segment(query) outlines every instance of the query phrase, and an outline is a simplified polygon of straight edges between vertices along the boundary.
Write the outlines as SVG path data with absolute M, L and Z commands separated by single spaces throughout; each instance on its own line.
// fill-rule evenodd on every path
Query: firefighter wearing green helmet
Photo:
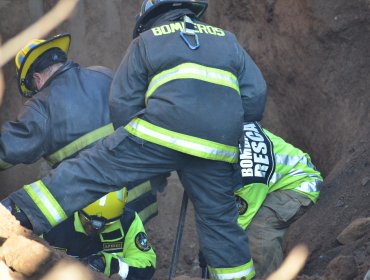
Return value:
M 205 255 L 212 279 L 252 279 L 255 273 L 248 249 L 248 239 L 244 232 L 236 223 L 237 211 L 232 193 L 235 186 L 235 164 L 238 160 L 238 144 L 244 122 L 261 120 L 266 102 L 266 84 L 261 72 L 252 59 L 238 42 L 234 34 L 199 20 L 209 3 L 204 0 L 183 0 L 171 1 L 144 1 L 133 32 L 134 38 L 116 72 L 110 91 L 110 110 L 115 132 L 93 147 L 82 152 L 79 157 L 65 162 L 43 179 L 26 186 L 9 196 L 25 213 L 32 223 L 34 231 L 42 233 L 64 220 L 76 210 L 80 209 L 108 192 L 116 190 L 118 186 L 127 186 L 130 193 L 131 181 L 143 180 L 172 171 L 177 171 L 188 195 L 194 206 L 200 247 Z M 79 200 L 72 201 L 64 198 L 81 196 Z M 83 183 L 85 193 L 82 197 L 79 187 Z M 41 200 L 37 196 L 39 192 L 44 194 Z
M 115 274 L 119 275 L 121 279 L 139 279 L 144 280 L 151 279 L 155 271 L 156 261 L 156 255 L 148 240 L 144 227 L 140 218 L 136 212 L 126 207 L 127 196 L 127 192 L 124 187 L 122 190 L 109 193 L 81 210 L 74 213 L 74 215 L 42 236 L 54 248 L 62 251 L 69 255 L 77 258 L 94 270 L 103 273 L 108 276 Z
M 63 160 L 77 156 L 80 151 L 92 146 L 99 140 L 113 133 L 114 129 L 110 120 L 108 100 L 113 73 L 110 69 L 100 66 L 82 67 L 67 58 L 71 40 L 70 34 L 60 34 L 47 39 L 32 39 L 16 54 L 15 61 L 18 87 L 21 95 L 27 99 L 15 121 L 3 123 L 0 139 L 0 170 L 4 170 L 21 163 L 26 164 L 31 164 L 43 157 L 52 169 L 59 165 Z M 151 182 L 138 182 L 135 190 L 130 193 L 129 207 L 139 213 L 144 222 L 157 214 L 156 198 L 151 192 Z M 157 184 L 165 184 L 165 178 L 155 180 Z M 79 186 L 83 191 L 83 185 Z

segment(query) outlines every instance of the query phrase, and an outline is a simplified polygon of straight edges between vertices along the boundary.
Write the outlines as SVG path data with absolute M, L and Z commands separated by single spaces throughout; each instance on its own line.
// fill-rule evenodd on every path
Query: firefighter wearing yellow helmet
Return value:
M 109 193 L 81 210 L 74 213 L 74 215 L 42 236 L 53 247 L 79 259 L 91 268 L 108 276 L 115 274 L 119 274 L 122 279 L 151 279 L 155 271 L 156 261 L 156 255 L 148 240 L 142 221 L 136 212 L 126 207 L 127 197 L 126 187 L 121 190 Z
M 109 91 L 113 75 L 112 71 L 106 67 L 98 66 L 82 67 L 67 57 L 71 42 L 71 34 L 61 34 L 45 39 L 32 39 L 16 54 L 15 61 L 18 88 L 22 96 L 27 98 L 15 121 L 9 121 L 4 123 L 1 129 L 0 142 L 0 171 L 7 169 L 19 164 L 31 164 L 42 158 L 53 168 L 59 165 L 63 160 L 74 158 L 83 150 L 94 145 L 101 139 L 109 135 L 114 131 L 109 114 Z M 151 183 L 142 181 L 138 181 L 134 187 L 139 187 L 132 194 L 136 195 L 128 203 L 132 209 L 138 212 L 144 222 L 157 214 L 156 198 L 151 192 Z M 11 209 L 12 203 L 7 203 Z M 95 176 L 92 172 L 89 176 Z
M 98 66 L 84 68 L 67 58 L 71 40 L 70 34 L 60 34 L 47 39 L 32 39 L 16 54 L 15 61 L 18 88 L 22 96 L 27 98 L 15 121 L 3 123 L 0 139 L 0 171 L 21 163 L 30 164 L 44 158 L 51 167 L 55 167 L 64 159 L 74 157 L 83 149 L 113 132 L 109 114 L 108 95 L 113 73 L 110 69 Z
M 45 232 L 79 209 L 119 186 L 127 186 L 130 194 L 133 182 L 144 180 L 168 172 L 177 171 L 186 192 L 194 205 L 199 243 L 207 261 L 212 279 L 253 279 L 255 272 L 248 248 L 248 239 L 245 233 L 235 222 L 237 211 L 232 193 L 235 186 L 235 164 L 238 160 L 238 145 L 244 122 L 258 121 L 262 119 L 266 98 L 266 83 L 260 70 L 236 39 L 235 35 L 221 28 L 202 22 L 200 18 L 207 8 L 208 0 L 153 0 L 144 2 L 133 33 L 134 38 L 115 74 L 110 90 L 110 113 L 115 132 L 93 147 L 84 151 L 78 158 L 65 162 L 42 179 L 10 195 L 11 199 L 26 213 L 37 233 Z M 36 195 L 41 190 L 47 195 L 41 202 Z

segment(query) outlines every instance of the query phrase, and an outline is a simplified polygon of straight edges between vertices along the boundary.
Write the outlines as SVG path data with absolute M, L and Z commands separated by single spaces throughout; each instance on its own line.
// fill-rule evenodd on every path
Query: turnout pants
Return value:
M 109 192 L 117 190 L 125 185 L 130 189 L 132 182 L 144 181 L 156 176 L 177 170 L 187 193 L 194 206 L 196 214 L 196 222 L 200 246 L 205 256 L 207 263 L 213 268 L 234 268 L 251 263 L 246 233 L 236 224 L 237 212 L 233 191 L 236 184 L 234 165 L 225 162 L 214 161 L 192 156 L 145 141 L 131 135 L 121 127 L 112 135 L 104 139 L 91 148 L 84 151 L 76 158 L 64 161 L 46 177 L 41 180 L 53 198 L 61 207 L 67 216 L 91 203 Z M 39 234 L 50 230 L 51 226 L 42 214 L 40 206 L 22 189 L 11 195 L 11 199 L 23 210 L 30 219 L 35 232 Z M 246 276 L 254 267 L 248 267 L 249 271 Z
M 291 190 L 279 190 L 269 194 L 261 207 L 246 230 L 249 239 L 250 249 L 253 259 L 257 278 L 265 278 L 279 267 L 283 260 L 283 238 L 287 230 L 292 223 L 304 214 L 312 202 L 309 198 Z

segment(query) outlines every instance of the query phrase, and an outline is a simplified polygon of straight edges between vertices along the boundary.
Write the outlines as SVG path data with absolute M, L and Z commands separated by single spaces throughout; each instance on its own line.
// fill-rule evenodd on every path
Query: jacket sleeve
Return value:
M 242 100 L 244 112 L 244 122 L 261 121 L 262 119 L 266 101 L 267 92 L 267 88 L 266 83 L 260 70 L 252 59 L 242 47 L 238 43 L 236 46 L 239 59 L 241 67 L 239 70 L 238 77 L 240 92 Z
M 124 243 L 123 261 L 128 264 L 129 268 L 127 279 L 151 279 L 155 271 L 156 263 L 156 255 L 147 238 L 144 227 L 140 218 L 136 212 L 135 214 L 135 218 L 127 232 Z
M 2 127 L 0 138 L 0 170 L 4 170 L 20 163 L 29 164 L 33 163 L 40 159 L 45 154 L 44 147 L 48 122 L 46 115 L 42 113 L 42 109 L 33 102 L 27 102 L 22 109 L 17 118 L 16 121 L 10 122 L 6 122 Z
M 144 45 L 139 36 L 136 40 L 133 40 L 114 76 L 111 87 L 109 104 L 110 108 L 111 119 L 115 129 L 123 125 L 125 125 L 134 117 L 145 109 L 145 95 L 148 84 L 147 68 L 145 58 L 146 57 Z

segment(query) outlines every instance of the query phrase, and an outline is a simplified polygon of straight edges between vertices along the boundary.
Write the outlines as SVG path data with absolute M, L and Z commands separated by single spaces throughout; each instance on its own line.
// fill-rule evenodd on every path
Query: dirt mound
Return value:
M 285 241 L 287 251 L 297 244 L 303 242 L 310 248 L 311 256 L 299 279 L 349 279 L 362 280 L 370 267 L 370 231 L 366 222 L 370 215 L 370 154 L 369 150 L 370 128 L 370 99 L 369 95 L 370 81 L 370 0 L 300 0 L 212 0 L 206 15 L 206 21 L 234 32 L 260 67 L 269 85 L 269 96 L 263 125 L 296 146 L 310 153 L 314 162 L 325 178 L 320 201 L 291 227 Z M 139 1 L 128 1 L 114 0 L 108 1 L 91 0 L 80 1 L 76 14 L 53 33 L 72 32 L 71 58 L 83 65 L 101 64 L 115 69 L 131 39 L 135 13 L 139 7 Z M 158 265 L 155 279 L 167 279 L 182 193 L 182 189 L 175 175 L 170 181 L 168 188 L 158 196 L 160 203 L 160 215 L 148 224 L 148 232 L 158 256 Z M 1 0 L 0 5 L 0 33 L 4 41 L 24 29 L 27 25 L 46 12 L 57 1 L 11 0 Z M 192 208 L 189 204 L 177 273 L 196 277 L 200 275 L 197 258 L 198 248 Z M 38 178 L 40 162 L 30 166 L 19 166 L 0 174 L 2 185 L 0 196 L 4 196 L 26 183 Z M 13 79 L 15 70 L 12 62 L 3 68 L 6 82 L 5 100 L 1 110 L 0 121 L 14 119 L 22 102 Z M 27 13 L 27 17 L 16 16 Z

